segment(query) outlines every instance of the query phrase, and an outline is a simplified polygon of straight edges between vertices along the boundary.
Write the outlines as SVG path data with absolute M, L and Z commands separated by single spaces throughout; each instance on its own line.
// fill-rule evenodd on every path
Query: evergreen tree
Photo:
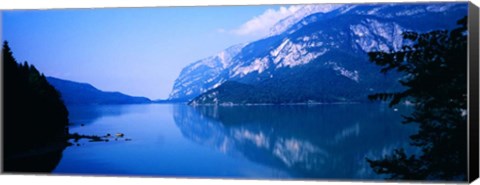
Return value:
M 400 82 L 407 90 L 393 93 L 381 93 L 368 96 L 372 100 L 390 100 L 390 107 L 409 99 L 414 105 L 414 113 L 404 117 L 404 123 L 414 123 L 419 125 L 419 131 L 410 137 L 412 146 L 421 147 L 421 154 L 406 154 L 405 149 L 397 149 L 390 155 L 378 160 L 367 159 L 375 173 L 389 175 L 389 179 L 428 180 L 466 180 L 467 176 L 467 45 L 467 16 L 458 21 L 459 27 L 451 31 L 434 31 L 421 34 L 410 32 L 404 34 L 404 38 L 411 41 L 411 45 L 406 45 L 399 51 L 389 53 L 381 52 L 373 52 L 369 53 L 371 61 L 380 66 L 384 67 L 380 72 L 385 73 L 392 70 L 396 70 L 406 75 Z
M 44 75 L 39 72 L 34 66 L 27 63 L 21 64 L 17 63 L 6 40 L 3 45 L 2 52 L 4 67 L 4 98 L 3 96 L 4 104 L 3 136 L 4 146 L 4 171 L 47 171 L 53 169 L 52 164 L 47 164 L 47 166 L 43 166 L 33 163 L 28 165 L 26 161 L 31 162 L 47 163 L 44 157 L 40 160 L 32 160 L 41 158 L 36 154 L 40 151 L 46 151 L 48 153 L 54 150 L 63 150 L 67 143 L 67 138 L 68 112 L 55 88 L 48 83 Z

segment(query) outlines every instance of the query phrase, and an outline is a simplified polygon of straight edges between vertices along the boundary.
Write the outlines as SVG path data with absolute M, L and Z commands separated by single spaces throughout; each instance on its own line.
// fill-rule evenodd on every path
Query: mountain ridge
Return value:
M 432 30 L 453 28 L 457 20 L 466 15 L 467 11 L 467 3 L 431 3 L 429 4 L 353 4 L 337 7 L 327 12 L 319 12 L 304 16 L 301 20 L 291 24 L 289 28 L 281 33 L 246 44 L 233 55 L 227 67 L 211 69 L 197 73 L 184 73 L 182 77 L 186 83 L 177 82 L 172 91 L 182 92 L 177 87 L 190 89 L 191 93 L 187 96 L 182 96 L 187 100 L 194 100 L 193 104 L 203 104 L 198 98 L 204 99 L 205 103 L 214 101 L 215 97 L 206 94 L 210 89 L 220 88 L 221 84 L 230 81 L 234 81 L 270 90 L 272 95 L 286 102 L 295 103 L 308 101 L 325 102 L 366 100 L 369 94 L 380 91 L 396 91 L 402 87 L 396 82 L 403 77 L 399 74 L 390 74 L 386 76 L 379 73 L 380 68 L 369 62 L 367 53 L 373 51 L 398 51 L 402 45 L 408 44 L 403 38 L 402 33 L 410 31 L 421 32 L 427 32 Z M 210 78 L 212 82 L 199 80 L 187 80 L 192 76 L 204 74 L 216 70 Z M 253 92 L 249 96 L 245 94 L 241 97 L 258 97 Z M 255 103 L 266 103 L 266 100 L 256 99 Z M 232 95 L 219 95 L 219 97 L 230 97 Z M 223 100 L 216 98 L 217 102 L 221 104 Z M 236 99 L 237 103 L 244 100 Z M 182 97 L 181 93 L 176 97 Z
M 54 77 L 46 77 L 48 82 L 57 89 L 60 93 L 62 98 L 66 105 L 87 104 L 126 104 L 147 103 L 151 103 L 152 101 L 145 97 L 139 97 L 127 95 L 120 92 L 113 92 L 103 91 L 98 89 L 92 85 L 87 83 L 71 81 L 72 80 L 66 80 Z

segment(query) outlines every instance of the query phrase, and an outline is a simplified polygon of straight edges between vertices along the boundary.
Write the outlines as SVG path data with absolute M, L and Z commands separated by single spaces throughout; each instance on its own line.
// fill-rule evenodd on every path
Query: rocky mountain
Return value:
M 63 100 L 66 105 L 81 104 L 128 104 L 145 103 L 149 103 L 152 101 L 150 99 L 143 97 L 135 97 L 123 94 L 119 92 L 108 92 L 102 91 L 87 83 L 82 83 L 60 79 L 52 77 L 47 77 L 47 81 L 59 91 Z
M 402 45 L 410 44 L 403 39 L 402 33 L 409 31 L 424 32 L 441 29 L 450 29 L 456 27 L 456 21 L 467 15 L 467 3 L 429 3 L 427 4 L 352 4 L 324 8 L 322 4 L 308 15 L 300 8 L 298 13 L 281 20 L 273 29 L 281 32 L 272 31 L 271 36 L 248 44 L 235 46 L 233 52 L 230 47 L 228 60 L 214 59 L 221 57 L 216 56 L 205 59 L 186 67 L 176 82 L 170 98 L 182 98 L 189 100 L 194 97 L 192 104 L 271 103 L 300 103 L 313 102 L 318 103 L 367 101 L 367 95 L 376 92 L 397 90 L 401 88 L 397 82 L 402 76 L 394 73 L 386 75 L 379 73 L 380 68 L 369 62 L 367 53 L 373 51 L 398 51 Z M 224 83 L 230 80 L 237 83 Z M 232 91 L 226 88 L 237 90 Z
M 228 48 L 213 56 L 200 60 L 189 65 L 182 70 L 179 77 L 175 81 L 173 89 L 169 96 L 169 100 L 182 100 L 186 101 L 190 100 L 194 98 L 200 94 L 205 92 L 210 89 L 217 87 L 229 78 L 222 73 L 231 65 L 231 59 L 240 52 L 245 44 L 239 44 Z

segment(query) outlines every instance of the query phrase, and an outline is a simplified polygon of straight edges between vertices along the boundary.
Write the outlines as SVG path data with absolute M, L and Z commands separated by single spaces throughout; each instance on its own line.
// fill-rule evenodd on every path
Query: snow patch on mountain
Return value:
M 238 66 L 233 69 L 233 73 L 232 77 L 238 77 L 236 76 L 242 77 L 252 72 L 258 72 L 258 74 L 262 73 L 264 70 L 268 68 L 268 64 L 269 60 L 268 58 L 263 58 L 261 59 L 255 59 L 250 65 L 241 67 L 242 66 Z
M 328 61 L 330 62 L 326 62 L 325 65 L 328 66 L 332 67 L 333 70 L 337 72 L 341 75 L 346 77 L 358 83 L 359 81 L 359 74 L 357 70 L 353 70 L 353 71 L 345 69 L 346 68 L 342 67 L 338 64 L 334 62 Z
M 297 44 L 287 41 L 287 42 L 280 52 L 276 57 L 275 55 L 274 63 L 277 64 L 276 68 L 285 67 L 294 67 L 300 65 L 306 64 L 308 63 L 319 56 L 320 56 L 327 52 L 328 50 L 324 48 L 319 52 L 307 51 L 308 44 L 306 43 L 301 44 Z
M 255 72 L 261 73 L 267 69 L 272 65 L 274 65 L 276 69 L 284 67 L 293 67 L 306 64 L 318 57 L 326 53 L 329 50 L 326 48 L 317 48 L 323 45 L 323 42 L 315 41 L 308 42 L 304 42 L 300 41 L 295 43 L 290 40 L 291 39 L 286 38 L 281 42 L 279 46 L 269 52 L 267 55 L 260 58 L 256 58 L 251 62 L 246 61 L 238 62 L 240 61 L 234 63 L 238 66 L 233 67 L 230 73 L 232 77 L 241 77 L 245 76 L 250 73 Z M 308 40 L 310 41 L 310 37 L 306 36 L 301 38 L 303 40 Z M 313 47 L 318 47 L 314 50 L 308 50 Z M 319 38 L 317 37 L 312 37 L 313 38 Z
M 361 24 L 351 25 L 350 29 L 355 36 L 357 37 L 354 41 L 365 52 L 376 51 L 384 51 L 386 52 L 399 50 L 403 43 L 403 38 L 402 34 L 404 29 L 400 25 L 391 22 L 385 23 L 380 22 L 374 19 L 365 19 Z

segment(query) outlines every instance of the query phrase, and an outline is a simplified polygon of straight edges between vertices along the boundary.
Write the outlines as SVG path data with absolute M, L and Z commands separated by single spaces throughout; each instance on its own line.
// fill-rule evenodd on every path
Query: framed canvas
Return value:
M 454 2 L 360 3 L 329 3 L 209 6 L 195 6 L 39 9 L 35 10 L 1 10 L 2 71 L 2 174 L 46 174 L 56 176 L 95 176 L 256 180 L 405 182 L 468 183 L 478 178 L 479 169 L 478 72 L 478 47 L 479 11 L 475 4 L 465 1 Z

